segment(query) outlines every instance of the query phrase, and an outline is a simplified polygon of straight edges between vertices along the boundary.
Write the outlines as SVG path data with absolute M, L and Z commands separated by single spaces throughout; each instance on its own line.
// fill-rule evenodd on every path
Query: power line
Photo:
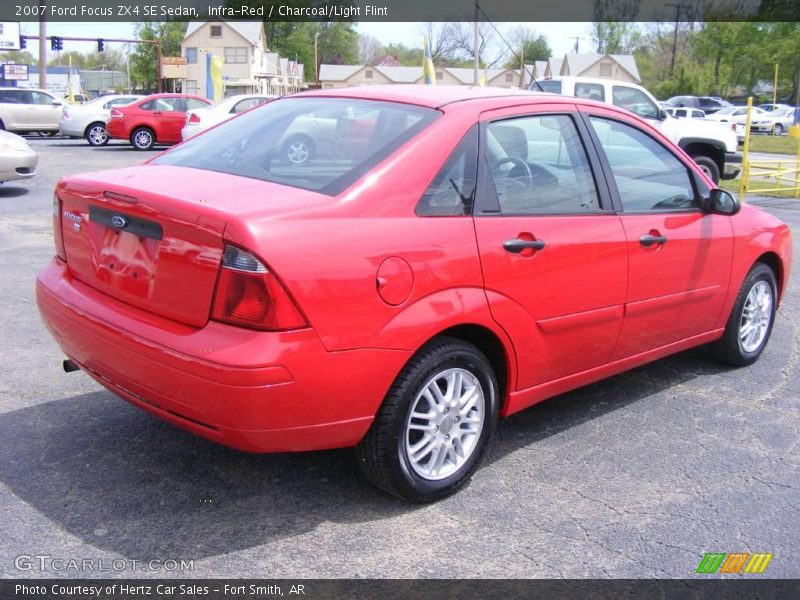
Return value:
M 521 65 L 522 70 L 529 75 L 532 82 L 536 84 L 540 91 L 544 92 L 545 91 L 537 80 L 533 78 L 533 74 L 524 63 L 520 54 L 517 54 L 513 47 L 511 45 L 500 32 L 482 8 L 476 4 L 477 10 L 483 15 L 485 19 L 494 30 L 498 36 L 511 52 L 514 57 Z

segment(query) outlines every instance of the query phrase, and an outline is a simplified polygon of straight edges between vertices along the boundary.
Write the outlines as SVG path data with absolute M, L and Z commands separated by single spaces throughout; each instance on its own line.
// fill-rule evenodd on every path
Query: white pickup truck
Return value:
M 531 85 L 531 90 L 592 99 L 627 109 L 655 125 L 664 135 L 683 149 L 716 183 L 721 179 L 734 179 L 741 170 L 741 155 L 737 150 L 737 136 L 734 126 L 697 119 L 679 119 L 669 116 L 659 105 L 655 98 L 644 88 L 632 83 L 603 79 L 569 76 L 558 76 L 548 79 L 535 80 Z

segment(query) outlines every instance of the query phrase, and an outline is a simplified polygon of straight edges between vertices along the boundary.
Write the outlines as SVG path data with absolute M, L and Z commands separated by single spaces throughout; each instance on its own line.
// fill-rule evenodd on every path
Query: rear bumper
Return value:
M 257 332 L 212 322 L 199 329 L 184 326 L 117 301 L 75 280 L 64 263 L 55 258 L 37 278 L 37 303 L 43 320 L 65 354 L 110 391 L 151 414 L 201 436 L 236 449 L 257 452 L 315 450 L 356 445 L 365 434 L 393 378 L 411 354 L 393 350 L 365 349 L 327 353 L 311 328 L 290 332 Z
M 110 118 L 107 123 L 106 128 L 108 134 L 110 138 L 128 140 L 130 136 L 129 128 L 124 124 L 124 119 L 118 118 L 114 119 Z
M 60 122 L 59 127 L 61 134 L 65 136 L 76 137 L 83 137 L 85 130 L 85 124 L 76 121 L 71 119 L 62 119 Z
M 723 172 L 721 174 L 721 179 L 733 179 L 737 177 L 741 171 L 742 155 L 737 152 L 735 153 L 725 153 L 725 159 Z

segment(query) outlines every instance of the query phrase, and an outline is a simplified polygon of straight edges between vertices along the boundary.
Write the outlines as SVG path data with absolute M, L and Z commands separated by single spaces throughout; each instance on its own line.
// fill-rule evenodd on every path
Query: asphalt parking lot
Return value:
M 220 447 L 160 422 L 113 396 L 81 373 L 64 374 L 62 355 L 40 321 L 34 299 L 34 275 L 53 256 L 51 191 L 61 175 L 138 163 L 151 155 L 119 145 L 91 149 L 82 139 L 30 138 L 41 159 L 36 179 L 0 187 L 0 577 L 459 577 L 691 577 L 705 552 L 771 552 L 774 556 L 763 576 L 800 578 L 800 337 L 797 263 L 768 348 L 756 366 L 738 370 L 720 367 L 696 349 L 548 401 L 502 422 L 489 457 L 465 491 L 435 505 L 413 506 L 385 496 L 362 479 L 349 450 L 289 455 L 248 455 Z M 193 571 L 127 569 L 108 572 L 43 570 L 15 557 L 37 555 L 66 559 L 193 560 Z M 800 200 L 755 200 L 796 229 L 800 224 Z

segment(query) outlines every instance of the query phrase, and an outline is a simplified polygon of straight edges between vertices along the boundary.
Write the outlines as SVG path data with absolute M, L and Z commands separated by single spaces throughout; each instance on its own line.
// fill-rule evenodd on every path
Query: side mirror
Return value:
M 668 114 L 667 113 L 663 108 L 659 108 L 658 111 L 658 117 L 657 117 L 659 121 L 663 121 L 667 119 L 668 118 Z
M 703 200 L 705 212 L 723 215 L 732 216 L 738 213 L 741 208 L 741 203 L 734 195 L 727 191 L 718 188 L 710 191 L 709 197 Z
M 64 103 L 58 100 L 54 100 L 53 102 L 52 100 L 52 105 L 55 106 L 62 106 Z

